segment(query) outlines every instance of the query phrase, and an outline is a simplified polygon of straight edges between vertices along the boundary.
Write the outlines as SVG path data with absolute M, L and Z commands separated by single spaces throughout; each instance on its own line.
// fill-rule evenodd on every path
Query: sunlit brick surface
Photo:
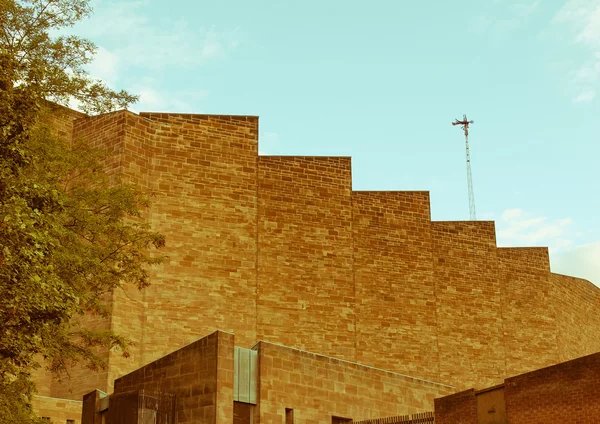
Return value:
M 40 387 L 46 395 L 76 398 L 96 388 L 111 391 L 114 379 L 219 329 L 235 333 L 237 345 L 248 348 L 261 339 L 463 388 L 490 386 L 508 376 L 600 351 L 600 290 L 587 281 L 550 273 L 547 248 L 496 248 L 494 222 L 431 222 L 428 192 L 353 192 L 350 157 L 258 157 L 258 117 L 168 114 L 119 111 L 94 118 L 75 113 L 52 122 L 62 136 L 84 139 L 108 151 L 107 168 L 113 177 L 119 177 L 155 194 L 152 206 L 142 218 L 167 237 L 166 263 L 151 270 L 151 287 L 141 292 L 130 289 L 113 293 L 111 322 L 96 322 L 134 340 L 128 360 L 111 351 L 108 372 L 94 375 L 82 368 L 73 370 L 71 383 L 57 384 L 39 372 Z

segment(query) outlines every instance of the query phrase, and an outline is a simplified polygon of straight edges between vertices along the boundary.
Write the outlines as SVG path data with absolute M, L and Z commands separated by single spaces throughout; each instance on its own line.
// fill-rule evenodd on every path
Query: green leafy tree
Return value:
M 100 81 L 93 80 L 84 68 L 93 58 L 96 48 L 90 41 L 73 36 L 50 36 L 58 30 L 71 26 L 92 13 L 87 0 L 0 0 L 0 402 L 0 422 L 21 422 L 30 410 L 28 403 L 34 390 L 30 380 L 31 371 L 39 366 L 37 358 L 42 358 L 50 370 L 59 374 L 81 360 L 93 369 L 106 367 L 96 348 L 120 349 L 126 356 L 127 340 L 109 331 L 91 331 L 82 324 L 84 314 L 107 314 L 106 297 L 124 284 L 134 284 L 141 289 L 148 285 L 147 267 L 163 260 L 152 251 L 164 245 L 164 237 L 143 224 L 141 213 L 149 204 L 149 198 L 137 189 L 105 174 L 103 170 L 104 154 L 80 142 L 61 140 L 42 124 L 49 100 L 65 105 L 74 98 L 85 113 L 94 114 L 125 108 L 138 98 L 124 91 L 115 92 Z

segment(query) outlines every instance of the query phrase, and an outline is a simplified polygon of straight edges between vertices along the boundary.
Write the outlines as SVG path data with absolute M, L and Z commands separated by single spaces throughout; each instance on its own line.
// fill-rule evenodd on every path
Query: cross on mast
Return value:
M 468 133 L 469 125 L 474 123 L 474 120 L 469 121 L 466 115 L 467 114 L 463 115 L 463 120 L 456 119 L 452 124 L 454 126 L 461 125 L 461 129 L 464 129 L 466 148 L 466 154 L 467 176 L 468 188 L 469 202 L 470 220 L 476 220 L 476 211 L 475 206 L 474 193 L 472 181 L 472 173 L 471 168 L 469 147 L 468 138 Z

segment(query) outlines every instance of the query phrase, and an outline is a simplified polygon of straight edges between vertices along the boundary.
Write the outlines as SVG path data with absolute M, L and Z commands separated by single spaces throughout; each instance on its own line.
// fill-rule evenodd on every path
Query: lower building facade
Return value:
M 84 397 L 83 424 L 96 424 L 104 421 L 108 424 L 143 423 L 145 418 L 154 423 L 279 423 L 303 423 L 310 424 L 355 421 L 381 417 L 421 413 L 433 411 L 434 399 L 455 392 L 455 388 L 446 385 L 317 354 L 262 341 L 249 349 L 236 347 L 234 335 L 223 332 L 216 332 L 116 380 L 113 393 L 103 403 L 103 394 L 95 390 Z

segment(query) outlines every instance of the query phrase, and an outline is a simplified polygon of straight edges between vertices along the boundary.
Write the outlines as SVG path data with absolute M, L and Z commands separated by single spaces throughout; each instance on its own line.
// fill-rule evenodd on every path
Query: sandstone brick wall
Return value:
M 258 224 L 258 275 L 257 334 L 258 338 L 351 360 L 355 360 L 355 337 L 354 290 L 352 266 L 352 218 L 350 158 L 308 157 L 261 157 L 258 162 L 259 195 Z
M 32 397 L 32 405 L 39 417 L 46 417 L 50 418 L 50 422 L 54 424 L 65 424 L 69 420 L 73 420 L 75 424 L 81 424 L 82 401 L 78 400 L 64 399 L 59 398 L 42 396 L 41 395 Z
M 308 424 L 332 422 L 330 417 L 335 416 L 358 420 L 416 413 L 433 410 L 433 399 L 453 392 L 453 388 L 442 385 L 319 355 L 272 344 L 261 341 L 256 347 L 259 357 L 259 393 L 258 406 L 255 410 L 255 420 L 266 423 L 284 423 L 285 408 L 293 409 L 294 421 Z
M 440 373 L 439 380 L 461 388 L 466 388 L 475 385 L 494 385 L 505 376 L 505 347 L 503 338 L 501 300 L 501 289 L 498 277 L 498 263 L 496 253 L 495 229 L 494 222 L 472 221 L 470 222 L 434 222 L 430 225 L 432 230 L 438 333 L 438 346 L 440 361 Z
M 125 139 L 124 135 L 125 131 L 126 111 L 116 111 L 108 114 L 85 118 L 74 121 L 73 128 L 73 143 L 84 142 L 95 148 L 104 150 L 107 154 L 105 163 L 106 171 L 112 176 L 120 176 L 122 172 L 122 167 Z
M 439 356 L 438 352 L 432 241 L 429 202 L 429 192 L 353 192 L 354 280 L 356 289 L 357 343 L 357 362 L 375 365 L 381 368 L 439 381 Z
M 514 375 L 560 362 L 557 340 L 556 318 L 552 298 L 551 287 L 548 283 L 550 272 L 548 250 L 544 248 L 499 248 L 497 252 L 499 263 L 499 276 L 502 289 L 502 309 L 506 366 L 505 375 Z
M 168 237 L 164 253 L 170 257 L 166 263 L 152 270 L 151 287 L 140 293 L 133 291 L 114 293 L 110 327 L 136 341 L 130 360 L 109 354 L 110 374 L 92 377 L 87 370 L 74 371 L 73 393 L 52 386 L 52 395 L 77 396 L 97 388 L 110 391 L 113 379 L 218 329 L 234 332 L 239 346 L 249 347 L 259 338 L 462 387 L 491 385 L 511 373 L 520 372 L 600 350 L 599 289 L 583 280 L 548 273 L 546 249 L 496 249 L 493 222 L 431 222 L 427 192 L 352 192 L 350 158 L 310 157 L 257 157 L 257 117 L 167 114 L 133 114 L 125 111 L 76 120 L 73 133 L 111 151 L 115 155 L 109 163 L 112 173 L 157 194 L 143 219 Z M 66 135 L 70 134 L 68 120 L 57 124 Z
M 176 395 L 176 423 L 231 424 L 233 417 L 234 336 L 223 332 L 216 332 L 116 380 L 113 393 L 117 395 L 138 390 L 159 391 Z
M 508 423 L 513 424 L 527 424 L 550 423 L 573 424 L 593 424 L 598 422 L 600 418 L 600 353 L 507 379 L 505 383 L 505 397 Z
M 600 351 L 600 290 L 587 280 L 556 274 L 550 274 L 550 280 L 552 297 L 553 301 L 550 307 L 554 307 L 556 318 L 558 348 L 561 362 Z
M 201 115 L 157 114 L 140 114 L 154 123 L 147 131 L 152 133 L 155 142 L 150 179 L 156 193 L 150 215 L 153 228 L 168 236 L 165 252 L 171 259 L 153 272 L 152 285 L 145 294 L 144 361 L 151 361 L 200 336 L 216 330 L 235 331 L 240 345 L 249 345 L 256 340 L 256 198 L 257 118 Z

